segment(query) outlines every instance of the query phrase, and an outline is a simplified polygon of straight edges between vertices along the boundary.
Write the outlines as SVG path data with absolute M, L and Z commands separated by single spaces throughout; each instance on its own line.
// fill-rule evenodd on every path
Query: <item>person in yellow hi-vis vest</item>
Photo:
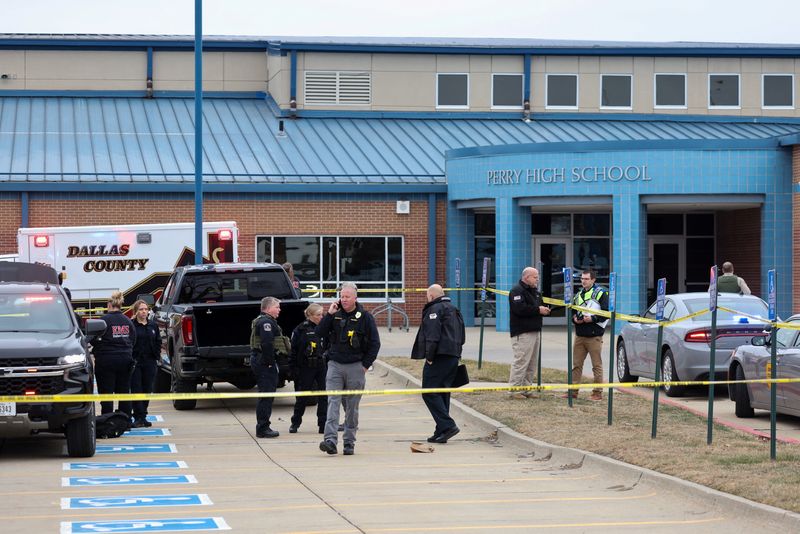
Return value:
M 604 383 L 603 376 L 602 354 L 603 337 L 608 319 L 597 315 L 571 309 L 571 315 L 575 328 L 575 338 L 573 344 L 573 353 L 572 384 L 580 384 L 582 373 L 587 354 L 591 357 L 594 384 Z M 608 311 L 609 294 L 607 290 L 596 284 L 596 274 L 589 269 L 581 273 L 581 282 L 582 288 L 574 297 L 572 303 L 581 307 Z M 594 388 L 589 399 L 596 401 L 603 400 L 602 388 Z M 578 389 L 565 394 L 577 399 Z

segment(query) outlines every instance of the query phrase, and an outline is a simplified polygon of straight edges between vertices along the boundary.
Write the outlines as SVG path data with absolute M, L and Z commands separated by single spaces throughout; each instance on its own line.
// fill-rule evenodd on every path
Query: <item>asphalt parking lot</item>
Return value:
M 150 413 L 161 417 L 152 428 L 101 443 L 100 454 L 81 462 L 63 456 L 64 440 L 46 437 L 6 442 L 0 452 L 0 513 L 4 518 L 3 533 L 84 532 L 145 532 L 230 530 L 251 533 L 464 532 L 527 532 L 534 531 L 607 532 L 655 530 L 693 532 L 787 531 L 786 526 L 767 521 L 761 512 L 692 487 L 676 486 L 638 470 L 600 461 L 593 456 L 514 437 L 493 422 L 459 412 L 456 418 L 462 430 L 450 443 L 435 446 L 433 454 L 411 453 L 411 441 L 425 439 L 432 431 L 431 419 L 419 396 L 365 396 L 355 456 L 329 456 L 318 450 L 319 437 L 313 419 L 307 419 L 296 435 L 287 432 L 293 399 L 276 400 L 273 422 L 281 437 L 270 440 L 255 438 L 254 400 L 202 400 L 195 411 L 175 412 L 168 402 L 154 402 Z M 368 389 L 405 387 L 405 382 L 379 365 L 368 375 Z

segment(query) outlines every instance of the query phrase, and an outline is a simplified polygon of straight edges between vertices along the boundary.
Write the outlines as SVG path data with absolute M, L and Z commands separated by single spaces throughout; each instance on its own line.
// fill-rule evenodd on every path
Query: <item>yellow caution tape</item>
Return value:
M 151 393 L 56 395 L 12 395 L 0 396 L 0 402 L 12 402 L 25 404 L 40 403 L 79 403 L 109 401 L 154 401 L 202 399 L 278 398 L 321 396 L 345 396 L 362 395 L 367 396 L 390 395 L 413 395 L 433 393 L 470 393 L 503 392 L 508 393 L 538 391 L 594 389 L 607 389 L 624 387 L 633 388 L 650 388 L 666 386 L 706 386 L 713 385 L 752 384 L 760 383 L 772 384 L 800 383 L 800 378 L 778 378 L 772 379 L 730 380 L 705 381 L 637 382 L 586 384 L 552 384 L 537 386 L 488 386 L 453 388 L 425 388 L 369 390 L 341 390 L 261 393 L 257 392 L 205 393 Z

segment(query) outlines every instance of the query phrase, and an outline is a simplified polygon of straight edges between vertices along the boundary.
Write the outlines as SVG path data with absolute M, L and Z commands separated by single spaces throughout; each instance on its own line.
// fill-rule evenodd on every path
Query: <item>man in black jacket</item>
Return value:
M 435 283 L 427 289 L 427 303 L 422 310 L 422 319 L 411 354 L 411 359 L 425 359 L 422 377 L 422 388 L 452 388 L 465 339 L 465 329 L 463 319 L 458 308 L 453 306 L 449 297 L 444 296 L 443 288 Z M 450 393 L 426 393 L 422 397 L 436 424 L 434 434 L 426 440 L 432 443 L 445 443 L 460 431 L 454 420 L 449 415 Z
M 259 393 L 275 392 L 277 388 L 279 373 L 275 352 L 274 341 L 277 336 L 281 336 L 282 332 L 276 320 L 280 313 L 280 301 L 273 297 L 263 297 L 261 304 L 261 314 L 252 322 L 250 366 L 255 376 Z M 257 423 L 256 430 L 256 438 L 274 438 L 279 436 L 279 432 L 272 429 L 270 420 L 274 398 L 258 398 L 256 412 Z
M 538 357 L 541 338 L 542 317 L 550 314 L 550 308 L 543 305 L 542 296 L 538 289 L 539 277 L 539 271 L 532 267 L 526 267 L 522 272 L 520 281 L 509 291 L 510 319 L 510 332 L 514 357 L 510 372 L 509 385 L 513 387 L 533 385 L 538 365 Z M 514 399 L 537 398 L 531 391 L 518 392 L 512 391 L 509 396 Z
M 340 300 L 331 304 L 316 329 L 319 337 L 328 340 L 328 368 L 326 378 L 326 389 L 331 391 L 352 390 L 363 390 L 366 382 L 366 373 L 377 357 L 380 347 L 380 340 L 374 317 L 357 302 L 357 286 L 351 282 L 344 282 L 340 291 Z M 361 395 L 350 395 L 342 402 L 342 395 L 329 395 L 327 417 L 324 431 L 324 439 L 319 445 L 320 450 L 329 454 L 337 454 L 337 450 L 340 404 L 345 404 L 345 419 L 343 439 L 343 455 L 353 455 L 358 423 L 358 411 Z

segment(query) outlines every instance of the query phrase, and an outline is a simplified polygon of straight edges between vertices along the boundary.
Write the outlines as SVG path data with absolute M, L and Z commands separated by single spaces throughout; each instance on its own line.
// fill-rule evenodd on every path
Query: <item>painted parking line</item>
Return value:
M 188 468 L 188 464 L 183 461 L 168 461 L 164 462 L 67 462 L 63 464 L 63 470 L 67 471 L 74 470 L 95 470 L 118 469 L 183 469 Z
M 144 453 L 178 453 L 175 444 L 119 444 L 117 445 L 98 445 L 96 449 L 96 454 L 121 454 Z
M 125 432 L 123 436 L 171 436 L 170 430 L 165 428 L 132 428 Z
M 222 517 L 206 517 L 204 518 L 147 519 L 100 521 L 61 522 L 61 534 L 115 533 L 166 532 L 182 532 L 208 530 L 231 530 Z
M 136 485 L 153 485 L 176 484 L 196 484 L 198 480 L 192 475 L 143 475 L 141 476 L 111 476 L 89 477 L 62 477 L 62 487 L 93 486 L 113 486 Z
M 117 496 L 93 497 L 74 497 L 61 499 L 61 508 L 65 510 L 88 509 L 128 508 L 149 507 L 192 506 L 213 505 L 207 494 L 174 494 L 172 495 Z
M 162 415 L 148 415 L 146 418 L 147 421 L 152 422 L 163 422 L 164 420 Z

